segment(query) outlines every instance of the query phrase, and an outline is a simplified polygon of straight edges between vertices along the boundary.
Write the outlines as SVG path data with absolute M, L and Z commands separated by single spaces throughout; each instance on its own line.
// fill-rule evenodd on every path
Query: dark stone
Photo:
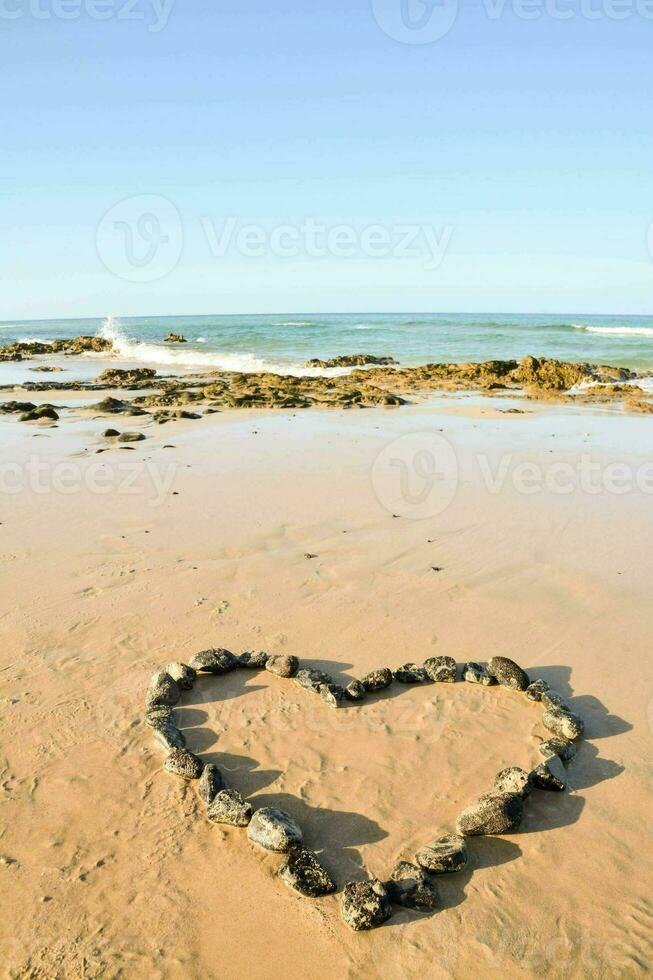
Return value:
M 349 683 L 345 689 L 346 696 L 352 701 L 356 702 L 364 699 L 366 695 L 366 690 L 361 681 L 354 679 Z
M 541 701 L 545 708 L 550 709 L 559 709 L 565 711 L 569 711 L 571 710 L 568 704 L 562 696 L 557 692 L 550 690 L 542 695 Z
M 164 764 L 164 768 L 169 772 L 187 779 L 199 779 L 202 773 L 204 766 L 201 760 L 187 749 L 183 748 L 173 748 L 170 752 Z
M 107 428 L 102 434 L 104 438 L 112 438 L 117 437 L 121 434 L 119 431 L 113 428 Z
M 321 670 L 309 668 L 299 669 L 294 678 L 294 682 L 303 688 L 318 694 L 321 685 L 327 685 L 332 683 L 332 677 L 327 673 Z
M 438 656 L 427 659 L 424 663 L 424 668 L 428 676 L 432 681 L 442 683 L 454 683 L 456 680 L 457 668 L 456 661 L 452 658 L 448 656 Z
M 384 667 L 371 672 L 362 678 L 361 682 L 367 692 L 375 692 L 389 687 L 393 679 L 392 671 L 388 668 Z
M 174 721 L 174 714 L 171 707 L 167 706 L 154 706 L 147 709 L 143 719 L 147 725 L 154 729 L 164 727 Z
M 566 771 L 560 758 L 556 755 L 548 758 L 535 769 L 532 771 L 531 778 L 534 786 L 542 790 L 564 791 L 568 784 Z
M 332 708 L 336 708 L 340 707 L 348 701 L 345 689 L 337 684 L 330 683 L 320 685 L 319 690 L 319 695 L 322 701 L 328 706 Z
M 496 679 L 490 675 L 485 667 L 479 663 L 475 662 L 468 662 L 463 669 L 463 680 L 470 683 L 479 684 L 483 686 L 490 686 L 496 684 Z
M 355 931 L 368 930 L 382 925 L 392 914 L 392 908 L 390 898 L 384 885 L 377 879 L 362 882 L 351 882 L 345 885 L 341 902 L 341 912 L 343 920 Z
M 252 808 L 250 804 L 244 801 L 242 796 L 238 791 L 231 789 L 224 789 L 219 791 L 207 809 L 207 817 L 211 822 L 241 827 L 245 827 L 249 824 L 252 814 Z
M 411 684 L 424 683 L 427 679 L 426 670 L 413 663 L 407 663 L 394 670 L 393 675 L 394 680 L 400 683 L 407 684 Z
M 221 772 L 215 764 L 207 764 L 204 768 L 198 787 L 198 794 L 203 801 L 208 805 L 212 803 L 218 793 L 224 789 L 224 784 Z
M 424 911 L 431 911 L 439 906 L 439 896 L 436 884 L 422 868 L 405 861 L 399 861 L 391 873 L 391 878 L 386 884 L 386 888 L 391 901 L 407 908 Z
M 173 749 L 181 749 L 186 747 L 186 740 L 184 735 L 172 721 L 167 724 L 154 727 L 153 729 L 156 740 L 162 745 L 166 752 L 170 752 Z
M 300 894 L 309 897 L 318 897 L 332 893 L 336 890 L 336 886 L 330 876 L 317 859 L 314 854 L 303 847 L 294 847 L 286 856 L 279 870 L 278 874 L 282 881 Z
M 541 702 L 543 694 L 546 694 L 549 689 L 547 682 L 541 679 L 537 679 L 526 688 L 526 697 L 530 700 L 536 702 Z
M 501 685 L 510 689 L 518 691 L 525 691 L 529 685 L 529 678 L 525 671 L 509 658 L 498 656 L 490 658 L 487 669 L 489 674 L 495 677 Z
M 461 812 L 457 820 L 457 830 L 461 835 L 469 836 L 499 834 L 505 834 L 517 828 L 521 822 L 523 815 L 523 802 L 521 796 L 511 793 L 503 793 L 496 791 L 480 796 Z
M 495 778 L 495 788 L 501 792 L 506 793 L 514 793 L 524 798 L 528 796 L 531 789 L 530 776 L 525 770 L 519 767 L 509 767 L 500 771 Z
M 467 845 L 464 837 L 457 834 L 447 834 L 425 845 L 416 852 L 415 859 L 422 868 L 433 874 L 453 873 L 461 870 L 466 866 L 468 859 Z
M 175 680 L 181 690 L 191 690 L 197 677 L 196 671 L 192 667 L 180 662 L 171 662 L 166 665 L 165 670 L 172 679 Z
M 568 740 L 572 741 L 582 737 L 584 730 L 584 724 L 581 718 L 574 713 L 552 708 L 544 713 L 542 720 L 544 726 L 556 736 Z
M 154 674 L 151 679 L 149 684 L 146 696 L 146 704 L 147 708 L 166 706 L 173 707 L 179 703 L 181 695 L 179 687 L 176 681 L 167 673 L 165 669 L 161 669 Z
M 285 678 L 293 677 L 297 674 L 299 667 L 299 661 L 297 657 L 292 655 L 277 655 L 269 657 L 265 665 L 265 669 L 278 676 Z
M 291 816 L 276 807 L 263 807 L 255 812 L 248 827 L 248 836 L 251 841 L 264 849 L 279 852 L 287 852 L 292 848 L 302 843 L 303 837 L 301 829 Z
M 117 441 L 121 443 L 131 443 L 135 442 L 142 441 L 147 437 L 141 432 L 122 432 L 118 437 Z
M 572 761 L 576 754 L 577 749 L 573 742 L 563 738 L 553 738 L 541 743 L 539 747 L 540 753 L 546 757 L 557 755 L 565 765 Z
M 268 654 L 263 651 L 257 651 L 253 652 L 245 652 L 240 654 L 237 658 L 237 666 L 249 669 L 264 669 L 268 659 Z
M 221 648 L 217 648 L 201 651 L 193 655 L 189 661 L 189 665 L 197 672 L 216 674 L 224 674 L 234 670 L 238 663 L 233 654 L 228 650 Z

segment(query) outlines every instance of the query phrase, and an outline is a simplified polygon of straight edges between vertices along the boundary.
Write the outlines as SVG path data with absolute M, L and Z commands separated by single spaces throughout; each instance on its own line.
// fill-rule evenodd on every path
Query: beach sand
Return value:
M 653 966 L 650 837 L 653 785 L 650 762 L 653 721 L 651 563 L 650 423 L 648 419 L 527 404 L 526 415 L 502 415 L 503 403 L 470 399 L 363 412 L 231 412 L 192 422 L 145 428 L 147 441 L 96 455 L 103 423 L 81 418 L 56 429 L 0 420 L 3 457 L 14 466 L 0 496 L 0 642 L 2 777 L 0 962 L 9 978 L 239 978 L 638 977 Z M 468 870 L 438 879 L 442 908 L 430 917 L 399 909 L 385 927 L 355 934 L 340 919 L 339 894 L 318 900 L 297 897 L 275 876 L 281 857 L 253 848 L 243 831 L 210 825 L 194 786 L 169 775 L 142 715 L 146 685 L 153 668 L 211 646 L 292 654 L 341 678 L 446 653 L 461 663 L 505 654 L 567 696 L 586 724 L 586 737 L 569 769 L 570 793 L 533 792 L 520 831 L 506 837 L 471 839 Z M 227 783 L 259 805 L 278 805 L 293 815 L 339 885 L 370 873 L 387 879 L 394 862 L 455 825 L 456 814 L 506 766 L 539 763 L 542 707 L 506 690 L 465 684 L 394 688 L 359 707 L 333 712 L 294 684 L 269 675 L 238 671 L 224 678 L 203 679 L 184 699 L 180 715 L 189 747 L 222 768 Z M 426 499 L 410 461 L 436 438 L 454 448 L 456 468 L 437 475 Z M 641 485 L 616 493 L 614 462 Z

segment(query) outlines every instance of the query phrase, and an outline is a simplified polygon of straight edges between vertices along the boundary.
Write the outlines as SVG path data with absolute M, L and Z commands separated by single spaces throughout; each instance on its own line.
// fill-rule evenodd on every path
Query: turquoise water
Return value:
M 299 373 L 308 359 L 363 352 L 392 356 L 405 365 L 439 361 L 464 361 L 522 357 L 532 353 L 566 360 L 608 363 L 640 369 L 653 369 L 653 317 L 546 316 L 487 314 L 372 314 L 207 316 L 0 322 L 0 344 L 27 339 L 48 339 L 98 333 L 113 339 L 120 358 L 157 367 L 244 370 L 272 370 Z M 162 340 L 168 331 L 182 333 L 190 343 L 183 345 L 165 345 Z

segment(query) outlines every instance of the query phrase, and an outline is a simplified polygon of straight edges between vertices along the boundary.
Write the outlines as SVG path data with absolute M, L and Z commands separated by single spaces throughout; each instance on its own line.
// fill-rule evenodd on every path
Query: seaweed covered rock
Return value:
M 186 339 L 183 335 L 171 332 L 164 337 L 164 343 L 176 343 L 178 344 L 187 343 Z
M 389 895 L 384 885 L 377 879 L 362 882 L 351 882 L 345 885 L 341 902 L 341 911 L 342 917 L 346 924 L 356 931 L 368 930 L 382 925 L 392 914 L 392 907 Z
M 290 678 L 295 676 L 299 668 L 299 661 L 297 657 L 292 655 L 276 655 L 269 657 L 265 665 L 265 669 L 277 676 L 285 678 Z
M 173 748 L 166 759 L 163 767 L 169 772 L 188 780 L 199 779 L 202 774 L 203 764 L 199 758 L 187 749 L 183 748 Z
M 215 764 L 206 764 L 198 785 L 198 795 L 208 806 L 213 802 L 218 793 L 224 789 L 224 784 L 221 772 Z
M 255 812 L 249 824 L 247 833 L 249 838 L 252 842 L 265 849 L 277 852 L 287 852 L 292 848 L 302 843 L 303 837 L 301 829 L 291 816 L 284 811 L 274 807 L 263 807 Z
M 247 826 L 251 820 L 252 808 L 250 804 L 246 802 L 238 791 L 231 789 L 224 789 L 218 792 L 207 808 L 206 815 L 211 822 L 241 827 Z
M 392 902 L 411 909 L 423 911 L 431 911 L 437 908 L 439 904 L 439 894 L 436 884 L 422 868 L 406 861 L 401 861 L 396 864 L 386 885 L 386 889 Z
M 369 354 L 355 354 L 351 355 L 342 355 L 332 358 L 323 360 L 315 358 L 308 361 L 305 366 L 311 368 L 323 368 L 356 367 L 370 365 L 380 366 L 393 365 L 398 363 L 395 359 L 389 356 L 377 356 Z
M 576 754 L 577 749 L 574 743 L 564 738 L 552 738 L 541 743 L 539 749 L 540 753 L 547 758 L 553 755 L 558 756 L 563 763 L 567 764 L 572 761 Z
M 166 665 L 165 670 L 168 675 L 177 683 L 180 689 L 188 691 L 192 689 L 197 675 L 195 670 L 191 667 L 181 662 L 171 662 Z
M 223 674 L 227 673 L 235 669 L 238 664 L 237 660 L 231 652 L 222 648 L 214 648 L 198 652 L 191 657 L 189 661 L 189 666 L 198 673 Z
M 543 725 L 556 736 L 571 741 L 581 738 L 584 732 L 584 724 L 581 718 L 577 715 L 570 711 L 564 711 L 557 708 L 552 708 L 545 712 L 542 718 Z
M 124 369 L 112 368 L 104 371 L 97 377 L 97 384 L 109 385 L 114 388 L 123 387 L 135 388 L 148 386 L 157 376 L 157 370 L 148 368 L 140 368 Z
M 499 656 L 490 657 L 487 668 L 488 673 L 495 678 L 503 686 L 515 691 L 525 691 L 529 685 L 529 678 L 525 671 L 511 659 Z
M 468 859 L 468 852 L 465 838 L 458 834 L 446 834 L 430 842 L 419 849 L 415 855 L 415 859 L 421 867 L 432 874 L 441 874 L 458 872 L 466 866 Z
M 513 793 L 505 793 L 497 791 L 481 795 L 462 811 L 457 820 L 457 832 L 465 836 L 500 834 L 505 834 L 517 828 L 521 822 L 523 815 L 523 801 L 520 795 Z
M 566 771 L 560 758 L 556 755 L 548 758 L 531 772 L 531 778 L 533 785 L 539 789 L 558 791 L 564 791 L 568 784 Z
M 433 682 L 442 683 L 454 683 L 456 680 L 457 667 L 456 662 L 452 657 L 446 656 L 436 656 L 426 660 L 423 665 L 427 675 Z
M 490 686 L 497 683 L 495 677 L 489 674 L 485 666 L 476 662 L 467 662 L 463 669 L 463 680 L 469 683 L 478 684 L 482 686 Z
M 393 672 L 393 679 L 399 683 L 406 684 L 417 684 L 424 683 L 427 679 L 427 674 L 424 668 L 419 667 L 416 663 L 408 663 L 396 668 Z
M 309 897 L 318 897 L 333 893 L 336 889 L 336 885 L 330 876 L 312 852 L 300 846 L 291 849 L 285 858 L 279 870 L 278 875 L 284 883 L 300 894 Z
M 508 793 L 514 793 L 524 798 L 529 795 L 531 788 L 530 774 L 520 767 L 509 767 L 500 771 L 495 778 L 495 788 L 501 792 Z
M 361 683 L 367 692 L 375 692 L 389 687 L 393 679 L 392 671 L 388 668 L 384 667 L 372 671 L 362 678 Z

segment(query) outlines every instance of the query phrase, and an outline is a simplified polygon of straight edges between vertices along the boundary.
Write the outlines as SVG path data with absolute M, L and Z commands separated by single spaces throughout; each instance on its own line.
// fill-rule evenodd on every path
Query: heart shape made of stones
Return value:
M 410 662 L 393 670 L 383 666 L 342 687 L 323 671 L 302 666 L 296 656 L 249 652 L 238 655 L 219 647 L 195 653 L 188 664 L 173 661 L 155 672 L 147 689 L 145 720 L 166 752 L 165 770 L 186 780 L 198 780 L 198 794 L 207 807 L 207 818 L 214 823 L 244 828 L 252 844 L 285 855 L 278 873 L 282 881 L 301 895 L 315 898 L 337 891 L 335 882 L 313 852 L 304 846 L 302 830 L 290 815 L 275 807 L 254 808 L 236 789 L 226 787 L 218 766 L 206 763 L 186 748 L 185 736 L 175 721 L 174 709 L 202 675 L 223 675 L 237 669 L 265 671 L 282 678 L 287 678 L 331 708 L 350 707 L 365 700 L 368 694 L 387 690 L 391 684 L 457 683 L 459 665 L 449 656 L 431 657 L 421 666 Z M 437 875 L 457 873 L 468 865 L 467 837 L 506 834 L 517 829 L 522 820 L 525 802 L 533 789 L 563 791 L 568 787 L 566 768 L 576 753 L 575 741 L 583 736 L 584 723 L 543 679 L 531 680 L 526 672 L 510 658 L 492 656 L 487 664 L 468 662 L 462 668 L 462 681 L 482 686 L 500 685 L 544 706 L 542 721 L 552 737 L 539 746 L 544 761 L 529 772 L 517 766 L 504 769 L 495 776 L 493 787 L 470 803 L 458 816 L 455 832 L 446 833 L 422 846 L 415 854 L 415 862 L 398 861 L 385 883 L 376 878 L 346 883 L 342 892 L 341 911 L 344 921 L 355 931 L 375 928 L 392 916 L 393 904 L 421 911 L 434 911 L 438 906 Z

